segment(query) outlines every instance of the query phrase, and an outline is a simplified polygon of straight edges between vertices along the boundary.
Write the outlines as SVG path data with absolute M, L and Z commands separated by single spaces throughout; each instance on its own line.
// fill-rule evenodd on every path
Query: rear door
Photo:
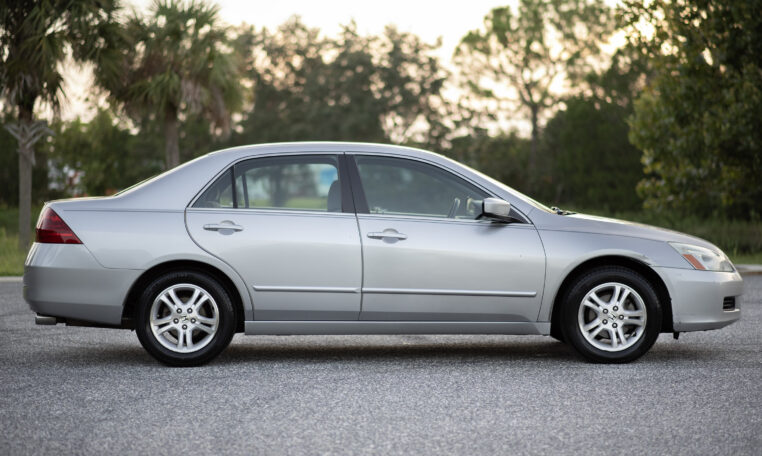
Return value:
M 356 167 L 352 167 L 358 221 L 363 245 L 364 276 L 361 320 L 468 321 L 502 321 L 521 322 L 536 321 L 543 289 L 545 269 L 545 254 L 536 228 L 516 212 L 517 223 L 506 223 L 475 219 L 481 212 L 481 201 L 491 194 L 449 171 L 436 165 L 408 158 L 385 156 L 355 155 Z
M 204 249 L 231 265 L 246 281 L 252 294 L 255 320 L 357 320 L 360 311 L 362 270 L 360 241 L 342 154 L 312 154 L 255 158 L 242 161 L 227 170 L 186 210 L 186 223 L 190 235 Z

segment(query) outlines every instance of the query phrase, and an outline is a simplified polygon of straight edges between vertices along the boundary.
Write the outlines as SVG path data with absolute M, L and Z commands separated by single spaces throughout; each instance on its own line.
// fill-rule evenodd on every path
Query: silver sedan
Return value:
M 742 278 L 722 251 L 705 240 L 664 229 L 554 210 L 474 170 L 439 155 L 411 148 L 357 143 L 290 143 L 242 147 L 211 153 L 110 197 L 47 202 L 38 221 L 36 238 L 25 263 L 24 295 L 40 324 L 65 324 L 134 329 L 143 347 L 160 362 L 180 366 L 197 365 L 213 359 L 230 343 L 233 334 L 524 334 L 549 335 L 565 342 L 593 362 L 630 362 L 647 352 L 660 333 L 717 329 L 738 320 Z

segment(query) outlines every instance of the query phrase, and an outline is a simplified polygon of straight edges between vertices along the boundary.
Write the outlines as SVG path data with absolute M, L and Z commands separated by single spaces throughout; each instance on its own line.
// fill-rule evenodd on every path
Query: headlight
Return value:
M 669 244 L 680 253 L 696 270 L 702 270 L 728 272 L 735 271 L 730 261 L 721 251 L 716 252 L 707 248 L 697 246 L 688 244 L 676 243 L 670 242 Z

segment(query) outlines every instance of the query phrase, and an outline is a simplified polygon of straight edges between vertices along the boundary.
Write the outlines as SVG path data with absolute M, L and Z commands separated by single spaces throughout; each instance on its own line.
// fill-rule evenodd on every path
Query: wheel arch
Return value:
M 236 332 L 244 332 L 244 312 L 242 296 L 232 280 L 223 271 L 212 265 L 200 261 L 190 260 L 172 260 L 155 265 L 143 272 L 134 282 L 126 296 L 123 304 L 122 321 L 122 327 L 134 329 L 134 323 L 136 306 L 142 292 L 150 282 L 161 275 L 171 271 L 186 270 L 195 270 L 210 275 L 224 287 L 231 299 L 236 318 Z
M 671 299 L 666 285 L 657 272 L 644 262 L 630 257 L 614 255 L 608 255 L 589 259 L 581 263 L 568 273 L 559 287 L 554 299 L 551 314 L 551 335 L 560 336 L 560 320 L 562 301 L 570 288 L 581 275 L 594 268 L 602 266 L 621 266 L 632 270 L 640 274 L 649 281 L 656 291 L 662 310 L 662 325 L 661 332 L 673 332 L 673 317 Z

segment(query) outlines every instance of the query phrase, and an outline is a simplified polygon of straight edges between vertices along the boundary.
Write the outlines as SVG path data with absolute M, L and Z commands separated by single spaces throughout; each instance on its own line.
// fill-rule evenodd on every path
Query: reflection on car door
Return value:
M 252 293 L 255 320 L 356 320 L 360 311 L 361 255 L 356 219 L 343 169 L 343 155 L 321 154 L 250 159 L 236 164 L 207 189 L 187 211 L 186 222 L 190 234 L 201 247 L 234 267 L 246 281 Z
M 475 219 L 479 214 L 479 200 L 491 195 L 448 171 L 416 160 L 357 154 L 352 169 L 362 246 L 364 270 L 361 320 L 456 321 L 536 321 L 544 284 L 545 257 L 539 236 L 533 225 L 526 223 L 501 223 Z

